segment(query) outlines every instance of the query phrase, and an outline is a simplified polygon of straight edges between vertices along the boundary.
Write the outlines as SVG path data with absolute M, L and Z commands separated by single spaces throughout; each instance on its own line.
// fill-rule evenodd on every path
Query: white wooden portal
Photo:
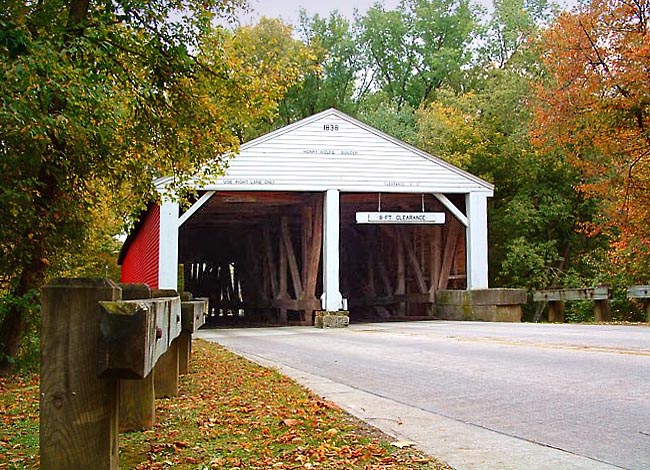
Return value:
M 225 175 L 211 183 L 196 188 L 207 192 L 187 211 L 179 217 L 178 205 L 168 201 L 161 207 L 159 288 L 177 288 L 178 230 L 217 191 L 317 191 L 325 194 L 323 210 L 323 310 L 339 310 L 344 306 L 339 286 L 339 225 L 341 193 L 404 193 L 433 194 L 466 229 L 467 251 L 467 289 L 488 288 L 487 228 L 487 198 L 493 196 L 493 186 L 481 179 L 333 109 L 323 112 L 278 130 L 241 146 L 239 153 L 230 160 Z M 444 195 L 464 195 L 466 210 L 465 214 Z M 168 179 L 160 179 L 157 186 L 164 188 Z

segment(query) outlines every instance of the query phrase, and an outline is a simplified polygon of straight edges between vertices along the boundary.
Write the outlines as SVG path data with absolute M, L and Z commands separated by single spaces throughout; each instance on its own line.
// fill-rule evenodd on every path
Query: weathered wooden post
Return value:
M 205 316 L 208 311 L 208 299 L 195 299 L 197 300 L 182 302 L 181 304 L 182 330 L 177 340 L 178 345 L 179 365 L 179 374 L 187 374 L 189 371 L 189 365 L 191 357 L 192 343 L 192 334 L 202 326 L 205 322 Z
M 565 302 L 558 300 L 550 300 L 548 303 L 548 318 L 549 322 L 554 323 L 564 323 L 565 319 Z
M 646 314 L 646 322 L 650 322 L 650 285 L 639 285 L 627 288 L 627 298 L 634 298 L 643 300 L 644 307 Z
M 100 337 L 100 325 L 101 317 L 98 301 L 114 301 L 120 299 L 120 289 L 108 279 L 55 279 L 42 290 L 41 376 L 40 389 L 40 461 L 42 469 L 118 469 L 118 410 L 117 406 L 118 384 L 116 379 L 98 379 L 97 374 L 97 349 Z
M 178 395 L 179 366 L 178 343 L 176 339 L 180 334 L 182 325 L 181 320 L 181 304 L 180 297 L 167 297 L 164 299 L 171 302 L 163 303 L 156 303 L 156 323 L 162 335 L 162 342 L 167 343 L 169 348 L 166 351 L 158 360 L 154 369 L 154 389 L 156 398 L 168 398 Z M 161 291 L 160 295 L 170 294 L 170 291 Z M 153 295 L 156 296 L 156 290 Z
M 108 379 L 115 378 L 140 381 L 145 380 L 141 387 L 135 384 L 127 389 L 131 396 L 123 395 L 122 411 L 125 415 L 119 419 L 124 423 L 122 429 L 136 430 L 153 426 L 154 416 L 153 401 L 157 384 L 154 368 L 158 369 L 163 377 L 176 377 L 175 384 L 177 390 L 178 365 L 169 372 L 161 364 L 161 359 L 167 352 L 180 332 L 180 299 L 175 297 L 160 299 L 143 299 L 114 302 L 99 302 L 102 311 L 101 332 L 101 339 L 97 364 L 97 372 L 100 377 Z
M 612 316 L 611 309 L 611 303 L 609 299 L 603 299 L 599 300 L 594 300 L 594 313 L 596 322 L 607 322 L 611 321 Z
M 179 360 L 178 351 L 178 343 L 174 340 L 167 351 L 159 360 L 154 371 L 154 382 L 155 398 L 170 398 L 178 395 Z
M 152 428 L 155 423 L 155 408 L 154 373 L 150 373 L 140 380 L 126 379 L 121 379 L 119 386 L 120 390 L 119 395 L 119 432 L 127 432 L 140 431 Z M 151 289 L 145 284 L 120 284 L 122 291 L 122 300 L 150 299 L 152 295 Z

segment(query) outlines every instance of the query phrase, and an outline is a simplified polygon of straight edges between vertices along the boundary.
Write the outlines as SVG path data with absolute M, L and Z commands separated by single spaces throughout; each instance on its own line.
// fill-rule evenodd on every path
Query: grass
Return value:
M 375 429 L 351 417 L 332 404 L 321 399 L 275 371 L 260 367 L 211 343 L 196 341 L 191 373 L 181 378 L 181 393 L 173 399 L 157 400 L 157 425 L 148 431 L 120 435 L 120 469 L 310 469 L 445 469 L 449 467 L 411 448 L 401 449 L 390 444 L 390 439 Z M 0 469 L 38 468 L 38 377 L 23 376 L 0 381 Z

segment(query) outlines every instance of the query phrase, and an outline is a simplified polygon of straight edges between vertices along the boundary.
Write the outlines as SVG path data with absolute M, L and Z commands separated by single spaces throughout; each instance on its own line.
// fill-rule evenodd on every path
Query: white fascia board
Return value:
M 249 185 L 227 184 L 214 184 L 196 188 L 197 190 L 206 191 L 275 191 L 298 192 L 322 192 L 332 189 L 336 189 L 344 193 L 392 193 L 400 194 L 411 193 L 417 194 L 426 193 L 434 193 L 441 194 L 440 191 L 444 191 L 445 194 L 468 194 L 468 188 L 442 188 L 431 186 L 386 186 L 354 184 L 335 184 L 327 183 L 325 184 L 289 184 Z M 488 197 L 492 194 L 490 191 L 470 191 L 474 192 L 487 193 Z

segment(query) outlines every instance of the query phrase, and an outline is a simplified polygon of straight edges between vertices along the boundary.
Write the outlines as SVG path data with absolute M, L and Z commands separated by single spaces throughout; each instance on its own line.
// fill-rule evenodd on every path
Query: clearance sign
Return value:
M 441 212 L 356 212 L 356 223 L 359 224 L 445 224 L 445 213 Z

